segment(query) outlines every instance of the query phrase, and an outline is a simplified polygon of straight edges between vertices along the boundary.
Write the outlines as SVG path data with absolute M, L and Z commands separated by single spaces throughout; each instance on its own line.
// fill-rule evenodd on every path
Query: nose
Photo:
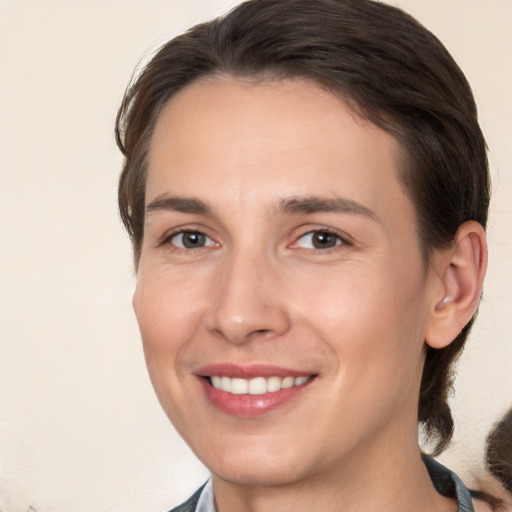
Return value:
M 271 263 L 261 256 L 256 257 L 240 254 L 234 255 L 226 262 L 219 276 L 220 285 L 216 291 L 212 309 L 207 316 L 207 326 L 210 331 L 234 344 L 242 344 L 256 338 L 261 339 L 270 339 L 286 333 L 290 327 L 290 319 L 283 296 L 277 269 L 272 267 Z

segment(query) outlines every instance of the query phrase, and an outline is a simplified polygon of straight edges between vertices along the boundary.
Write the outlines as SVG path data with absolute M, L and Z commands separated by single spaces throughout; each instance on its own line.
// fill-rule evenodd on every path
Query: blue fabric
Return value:
M 426 466 L 433 484 L 435 488 L 441 495 L 456 498 L 458 502 L 458 512 L 474 512 L 471 495 L 469 491 L 457 475 L 437 461 L 427 456 L 423 456 L 423 460 Z

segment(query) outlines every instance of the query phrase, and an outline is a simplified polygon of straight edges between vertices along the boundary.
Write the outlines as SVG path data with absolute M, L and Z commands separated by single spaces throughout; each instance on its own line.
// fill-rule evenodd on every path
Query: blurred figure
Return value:
M 474 497 L 486 502 L 485 510 L 490 510 L 498 512 L 508 512 L 512 511 L 512 407 L 495 426 L 489 434 L 487 438 L 486 457 L 486 473 L 478 479 L 479 491 L 472 492 Z

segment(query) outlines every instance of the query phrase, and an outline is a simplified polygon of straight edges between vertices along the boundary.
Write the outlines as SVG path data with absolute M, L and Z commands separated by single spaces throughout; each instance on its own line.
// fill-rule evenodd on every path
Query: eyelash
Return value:
M 207 247 L 211 247 L 217 245 L 212 239 L 201 230 L 187 229 L 183 229 L 171 233 L 163 238 L 163 239 L 159 245 L 162 246 L 167 245 L 171 245 L 174 250 L 191 251 L 195 251 Z M 179 246 L 173 243 L 173 239 L 174 239 L 181 235 L 182 237 L 188 234 L 193 234 L 201 236 L 210 241 L 211 242 L 202 246 L 196 247 L 187 247 Z
M 337 250 L 341 247 L 352 246 L 351 242 L 347 239 L 346 235 L 342 235 L 334 230 L 327 228 L 312 229 L 302 234 L 301 233 L 289 247 L 307 250 L 316 254 L 325 254 Z M 179 251 L 192 252 L 200 250 L 205 248 L 218 246 L 219 244 L 201 230 L 189 229 L 182 229 L 173 232 L 164 237 L 158 245 L 163 246 L 169 245 L 172 246 L 172 250 Z M 313 236 L 316 234 L 321 234 L 336 238 L 336 243 L 332 247 L 318 248 L 304 248 L 299 245 L 299 241 L 309 236 Z M 209 242 L 204 245 L 197 247 L 189 247 L 179 246 L 173 243 L 173 239 L 188 234 L 195 234 L 204 237 Z
M 336 238 L 336 242 L 334 246 L 330 247 L 322 248 L 307 248 L 306 250 L 312 251 L 316 254 L 325 254 L 339 249 L 344 246 L 350 246 L 352 245 L 348 240 L 346 236 L 341 234 L 338 232 L 328 228 L 316 228 L 308 231 L 300 235 L 292 245 L 293 246 L 301 247 L 298 244 L 300 240 L 308 236 L 313 236 L 316 234 L 321 234 Z

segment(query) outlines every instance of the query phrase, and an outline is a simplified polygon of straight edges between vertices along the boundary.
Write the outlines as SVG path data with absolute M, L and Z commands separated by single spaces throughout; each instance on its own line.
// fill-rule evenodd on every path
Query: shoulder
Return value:
M 196 508 L 199 498 L 204 487 L 203 485 L 186 501 L 182 504 L 177 507 L 173 508 L 170 512 L 194 512 Z

